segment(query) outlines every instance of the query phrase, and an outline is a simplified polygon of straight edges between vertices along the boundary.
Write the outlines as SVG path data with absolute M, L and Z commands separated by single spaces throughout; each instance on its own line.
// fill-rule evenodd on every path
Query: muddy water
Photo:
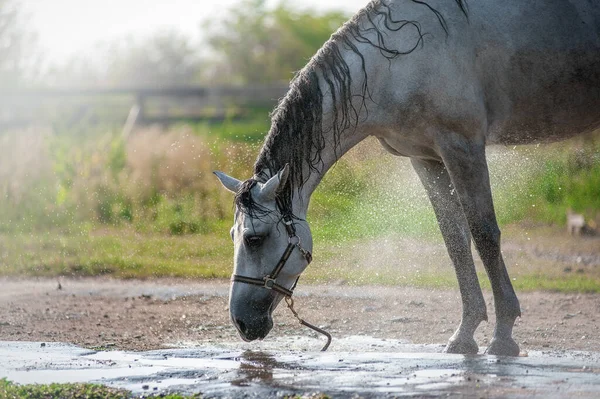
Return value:
M 325 353 L 316 352 L 322 343 L 318 338 L 288 337 L 255 344 L 228 343 L 204 345 L 181 343 L 187 347 L 147 352 L 92 351 L 64 344 L 48 343 L 0 342 L 0 377 L 19 383 L 94 382 L 130 390 L 137 394 L 177 392 L 182 393 L 202 393 L 207 398 L 276 398 L 291 394 L 326 393 L 335 398 L 347 398 L 357 394 L 365 398 L 382 398 L 404 396 L 451 397 L 483 397 L 600 398 L 600 353 L 580 352 L 531 352 L 515 359 L 481 355 L 467 356 L 443 354 L 441 345 L 413 345 L 393 340 L 382 340 L 365 337 L 349 337 L 334 341 L 330 351 Z

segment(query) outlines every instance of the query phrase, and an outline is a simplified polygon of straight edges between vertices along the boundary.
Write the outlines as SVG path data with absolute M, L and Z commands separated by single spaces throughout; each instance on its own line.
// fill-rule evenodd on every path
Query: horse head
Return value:
M 309 227 L 303 215 L 293 215 L 290 209 L 282 209 L 282 200 L 278 197 L 289 176 L 289 167 L 287 166 L 264 182 L 256 177 L 243 182 L 220 172 L 214 172 L 225 188 L 234 193 L 236 197 L 235 204 L 234 224 L 231 230 L 231 236 L 234 246 L 234 267 L 229 299 L 230 317 L 243 340 L 248 341 L 265 338 L 273 326 L 272 313 L 283 298 L 291 295 L 298 278 L 311 260 L 312 239 Z

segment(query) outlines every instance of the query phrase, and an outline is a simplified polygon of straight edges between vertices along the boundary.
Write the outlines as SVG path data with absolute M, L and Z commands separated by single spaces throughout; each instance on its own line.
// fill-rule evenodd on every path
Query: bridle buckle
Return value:
M 276 280 L 270 277 L 271 276 L 267 276 L 263 278 L 265 282 L 264 283 L 264 288 L 271 290 L 276 283 Z

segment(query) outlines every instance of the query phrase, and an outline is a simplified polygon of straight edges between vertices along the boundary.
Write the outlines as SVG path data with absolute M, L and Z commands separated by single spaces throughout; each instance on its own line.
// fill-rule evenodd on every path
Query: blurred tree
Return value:
M 313 54 L 348 17 L 344 12 L 331 11 L 323 13 L 293 8 L 285 1 L 273 8 L 267 6 L 267 0 L 242 0 L 225 11 L 224 18 L 205 23 L 203 29 L 208 49 L 199 48 L 188 36 L 173 30 L 162 31 L 143 39 L 129 38 L 103 45 L 95 46 L 93 52 L 76 56 L 63 66 L 52 68 L 45 78 L 48 83 L 59 86 L 150 86 L 184 85 L 196 83 L 237 84 L 288 82 L 295 72 L 303 67 Z
M 224 12 L 225 17 L 217 22 L 205 24 L 205 32 L 209 44 L 217 58 L 208 74 L 211 82 L 223 82 L 243 84 L 258 83 L 288 82 L 295 72 L 303 67 L 311 57 L 331 35 L 349 16 L 336 10 L 318 14 L 315 10 L 302 10 L 294 9 L 285 1 L 274 8 L 269 8 L 264 0 L 242 0 Z
M 36 36 L 24 28 L 26 25 L 23 20 L 23 16 L 19 10 L 18 3 L 12 0 L 0 0 L 0 88 L 12 88 L 30 83 L 31 79 L 37 75 L 37 70 L 40 59 L 36 55 Z
M 93 53 L 76 56 L 63 66 L 53 68 L 46 79 L 50 84 L 63 87 L 68 86 L 162 86 L 185 85 L 196 83 L 199 79 L 202 63 L 199 53 L 189 37 L 174 30 L 165 30 L 143 39 L 128 38 L 106 44 L 97 46 Z
M 198 78 L 201 68 L 201 61 L 197 49 L 191 42 L 189 37 L 172 30 L 159 32 L 145 40 L 139 41 L 128 40 L 122 43 L 113 43 L 108 49 L 109 54 L 106 77 L 106 83 L 114 85 L 149 85 L 158 86 L 181 85 L 193 83 Z

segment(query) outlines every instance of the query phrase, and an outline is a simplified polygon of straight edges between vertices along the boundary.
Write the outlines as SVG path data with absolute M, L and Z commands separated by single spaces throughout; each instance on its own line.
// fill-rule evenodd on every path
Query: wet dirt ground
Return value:
M 240 340 L 229 320 L 227 304 L 228 281 L 155 280 L 149 281 L 98 279 L 61 279 L 61 290 L 56 280 L 30 280 L 0 279 L 0 340 L 66 342 L 89 348 L 107 348 L 139 351 L 167 348 L 184 343 L 215 343 Z M 307 321 L 325 328 L 336 338 L 357 335 L 386 339 L 401 339 L 414 344 L 444 344 L 460 322 L 461 308 L 458 289 L 423 289 L 403 287 L 359 286 L 320 286 L 300 285 L 296 292 L 296 308 Z M 600 294 L 566 294 L 546 292 L 519 293 L 523 317 L 518 319 L 514 331 L 515 338 L 523 351 L 552 349 L 597 351 L 600 347 Z M 274 312 L 275 327 L 266 340 L 281 337 L 312 334 L 300 326 L 283 305 Z M 475 336 L 480 346 L 486 346 L 491 338 L 494 324 L 493 301 L 489 292 L 485 292 L 490 322 L 481 324 Z
M 335 397 L 352 397 L 355 393 L 365 398 L 406 396 L 497 397 L 600 397 L 600 335 L 598 331 L 600 312 L 600 295 L 539 292 L 519 294 L 524 315 L 515 326 L 515 337 L 523 352 L 519 358 L 499 358 L 484 355 L 483 351 L 493 332 L 493 308 L 490 292 L 485 292 L 491 322 L 482 324 L 475 337 L 481 347 L 479 356 L 462 356 L 441 354 L 445 343 L 461 319 L 460 298 L 457 291 L 400 287 L 300 286 L 297 292 L 297 309 L 303 317 L 333 334 L 334 340 L 328 352 L 318 353 L 324 339 L 299 325 L 282 306 L 275 311 L 275 330 L 262 342 L 242 343 L 228 320 L 227 307 L 228 282 L 224 281 L 189 281 L 185 280 L 125 281 L 106 279 L 61 279 L 60 290 L 56 280 L 31 280 L 0 279 L 0 346 L 0 375 L 16 382 L 52 382 L 93 381 L 129 389 L 138 394 L 169 392 L 202 393 L 207 397 L 281 397 L 287 394 L 307 394 L 323 392 Z

